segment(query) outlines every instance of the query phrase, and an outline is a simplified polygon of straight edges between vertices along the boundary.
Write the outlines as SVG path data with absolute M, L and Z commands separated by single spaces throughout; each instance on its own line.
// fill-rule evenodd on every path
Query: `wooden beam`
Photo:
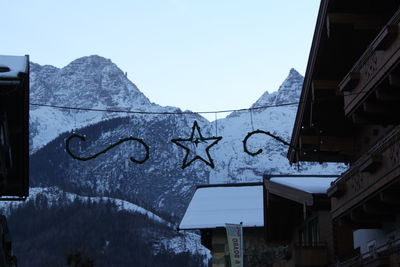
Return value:
M 383 31 L 381 31 L 373 44 L 373 49 L 376 50 L 386 50 L 394 41 L 398 35 L 399 31 L 399 26 L 397 25 L 386 25 Z
M 317 146 L 319 146 L 318 147 L 320 151 L 343 152 L 352 152 L 353 150 L 353 143 L 351 138 L 332 136 L 326 136 L 320 135 L 322 136 L 312 135 L 300 135 L 299 139 L 302 146 L 306 145 Z
M 400 121 L 400 117 L 395 114 L 389 114 L 386 116 L 382 116 L 378 114 L 357 113 L 352 113 L 351 116 L 352 121 L 354 124 L 375 125 L 389 125 L 398 123 Z
M 327 189 L 327 194 L 329 198 L 334 197 L 339 197 L 345 194 L 346 192 L 346 184 L 342 182 L 338 182 L 331 185 L 331 187 Z
M 372 173 L 376 171 L 381 166 L 382 162 L 382 156 L 380 155 L 374 155 L 370 157 L 359 167 L 360 172 L 368 172 Z
M 305 152 L 303 151 L 301 155 L 301 160 L 304 161 L 311 161 L 323 163 L 324 162 L 338 162 L 347 163 L 351 161 L 353 154 L 353 152 L 324 152 L 318 151 L 320 152 Z
M 350 218 L 354 223 L 363 224 L 372 224 L 372 225 L 376 224 L 380 224 L 384 222 L 392 222 L 396 220 L 396 215 L 391 213 L 387 214 L 376 214 L 373 216 L 364 212 L 364 205 L 363 205 L 360 210 L 355 210 L 350 213 Z M 368 210 L 372 207 L 368 206 L 367 208 Z
M 370 102 L 364 102 L 363 105 L 363 111 L 366 113 L 370 113 L 374 114 L 375 113 L 382 114 L 390 112 L 390 106 L 388 109 L 388 105 L 384 103 Z
M 379 195 L 380 201 L 384 203 L 396 205 L 400 205 L 400 198 L 399 194 L 397 194 L 386 192 L 381 192 Z
M 314 100 L 319 96 L 329 94 L 334 94 L 338 95 L 337 92 L 337 88 L 338 82 L 334 80 L 313 80 L 311 84 L 312 95 L 312 99 Z
M 377 99 L 383 101 L 399 101 L 400 99 L 400 93 L 396 91 L 388 89 L 380 89 L 380 88 L 376 90 L 375 93 Z
M 381 229 L 383 225 L 379 222 L 367 223 L 363 222 L 365 223 L 352 222 L 352 226 L 351 224 L 353 230 L 362 229 Z
M 350 214 L 350 219 L 352 223 L 352 226 L 358 228 L 358 229 L 362 228 L 367 229 L 376 228 L 380 228 L 382 224 L 382 222 L 376 218 L 373 217 L 362 212 L 356 211 L 352 211 Z
M 399 88 L 400 86 L 400 75 L 393 73 L 392 73 L 388 76 L 388 80 L 390 87 L 392 87 Z
M 340 92 L 350 91 L 356 87 L 361 77 L 361 76 L 360 72 L 349 72 L 340 83 L 338 86 Z
M 376 202 L 368 201 L 367 203 L 363 204 L 363 211 L 367 214 L 379 216 L 380 215 L 395 215 L 400 213 L 400 206 L 396 205 L 391 205 L 385 204 L 381 202 Z
M 313 90 L 336 90 L 338 83 L 338 81 L 334 80 L 313 80 L 312 82 L 312 86 Z
M 363 15 L 351 13 L 329 13 L 326 20 L 327 32 L 329 38 L 332 34 L 332 30 L 335 25 L 347 25 L 354 30 L 379 30 L 385 22 L 381 18 L 375 15 Z

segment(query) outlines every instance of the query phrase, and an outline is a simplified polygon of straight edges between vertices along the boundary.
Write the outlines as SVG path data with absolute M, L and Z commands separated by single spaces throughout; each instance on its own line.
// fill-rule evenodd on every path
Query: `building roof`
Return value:
M 337 179 L 337 175 L 266 175 L 264 182 L 265 188 L 268 192 L 273 194 L 298 203 L 303 204 L 310 206 L 314 205 L 314 195 L 327 195 L 327 191 L 333 181 Z
M 341 0 L 325 0 L 321 2 L 304 79 L 303 86 L 288 152 L 288 158 L 291 163 L 302 161 L 327 162 L 354 162 L 354 156 L 360 152 L 354 142 L 354 125 L 364 124 L 377 125 L 390 125 L 398 121 L 397 112 L 387 111 L 389 105 L 381 101 L 375 101 L 380 103 L 379 114 L 364 111 L 364 100 L 369 99 L 372 104 L 377 93 L 360 88 L 369 85 L 365 88 L 380 88 L 381 92 L 388 87 L 385 83 L 380 86 L 386 76 L 376 77 L 377 71 L 384 73 L 383 60 L 370 56 L 380 54 L 371 51 L 383 51 L 388 49 L 382 49 L 393 37 L 388 38 L 389 30 L 384 26 L 389 21 L 388 26 L 396 24 L 389 20 L 398 9 L 399 5 L 398 1 L 392 0 L 385 1 Z M 395 62 L 395 57 L 387 54 L 386 58 Z M 353 90 L 356 85 L 361 89 L 357 92 Z M 373 69 L 368 71 L 369 64 L 373 64 Z M 376 38 L 381 42 L 372 42 Z M 372 50 L 368 48 L 373 43 Z M 397 32 L 397 27 L 392 31 Z M 375 110 L 379 109 L 374 105 Z
M 199 186 L 196 190 L 180 224 L 179 229 L 185 230 L 194 229 L 202 229 L 224 227 L 226 223 L 233 223 L 238 224 L 242 222 L 244 227 L 264 227 L 263 212 L 263 187 L 262 183 L 256 183 L 254 184 L 243 184 Z
M 264 210 L 266 235 L 267 241 L 276 241 L 291 240 L 295 228 L 304 222 L 304 218 L 308 213 L 304 211 L 329 211 L 330 207 L 330 202 L 326 192 L 329 187 L 331 182 L 335 180 L 338 176 L 318 175 L 264 175 L 264 187 L 265 185 L 264 196 L 265 201 Z
M 337 176 L 327 177 L 293 177 L 287 176 L 289 177 L 281 177 L 271 178 L 270 181 L 283 185 L 304 191 L 308 193 L 315 194 L 326 194 L 328 189 L 333 181 L 337 179 Z
M 19 73 L 27 73 L 29 61 L 27 56 L 16 56 L 0 55 L 0 78 L 18 78 Z

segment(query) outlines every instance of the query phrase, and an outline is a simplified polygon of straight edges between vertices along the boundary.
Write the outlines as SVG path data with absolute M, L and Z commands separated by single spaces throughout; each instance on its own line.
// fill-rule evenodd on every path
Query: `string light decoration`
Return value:
M 138 160 L 132 157 L 129 157 L 131 161 L 138 164 L 142 164 L 146 162 L 149 158 L 150 151 L 149 150 L 149 146 L 141 139 L 133 137 L 129 137 L 121 139 L 117 142 L 108 146 L 108 147 L 101 151 L 91 156 L 85 157 L 80 157 L 71 152 L 70 145 L 70 143 L 72 139 L 76 138 L 82 141 L 86 141 L 86 137 L 75 133 L 74 133 L 68 137 L 65 142 L 66 142 L 66 152 L 73 158 L 77 160 L 83 161 L 87 161 L 95 158 L 102 154 L 103 154 L 107 152 L 111 149 L 125 142 L 130 141 L 134 141 L 139 143 L 144 147 L 145 151 L 145 156 L 142 160 Z
M 214 169 L 214 163 L 212 158 L 209 152 L 210 148 L 217 144 L 223 137 L 215 137 L 217 136 L 209 137 L 203 137 L 201 133 L 200 127 L 198 125 L 197 121 L 194 121 L 191 133 L 189 138 L 185 139 L 180 138 L 176 139 L 171 139 L 171 142 L 184 149 L 186 153 L 181 167 L 184 169 L 196 160 L 200 160 L 204 162 L 204 163 Z M 206 158 L 204 158 L 198 154 L 198 149 L 201 145 L 201 150 L 205 147 Z
M 298 149 L 279 137 L 267 131 L 259 130 L 254 131 L 252 111 L 276 107 L 297 105 L 302 102 L 291 102 L 285 103 L 248 108 L 227 110 L 207 111 L 199 111 L 195 112 L 189 111 L 179 111 L 167 112 L 131 110 L 105 109 L 101 109 L 80 107 L 76 107 L 37 103 L 30 103 L 30 105 L 60 109 L 83 111 L 90 111 L 116 113 L 152 115 L 180 115 L 207 114 L 214 113 L 216 117 L 215 123 L 216 125 L 216 135 L 218 135 L 217 113 L 243 112 L 250 111 L 251 124 L 253 129 L 252 133 L 249 131 L 243 141 L 243 146 L 244 152 L 254 157 L 263 152 L 262 148 L 252 153 L 247 147 L 247 142 L 254 134 L 265 134 L 286 145 L 298 151 Z M 186 151 L 186 153 L 181 167 L 184 169 L 196 160 L 200 160 L 213 169 L 215 166 L 213 160 L 209 152 L 210 148 L 217 144 L 222 138 L 215 136 L 206 138 L 201 135 L 201 131 L 196 120 L 194 122 L 191 134 L 188 139 L 171 139 L 171 141 Z M 77 160 L 85 161 L 93 159 L 100 155 L 105 153 L 116 146 L 127 141 L 135 141 L 140 143 L 144 148 L 146 152 L 144 159 L 140 160 L 130 157 L 130 160 L 138 164 L 142 164 L 148 160 L 150 152 L 147 144 L 141 139 L 130 137 L 122 139 L 103 150 L 91 156 L 85 157 L 80 157 L 72 153 L 70 147 L 70 140 L 74 138 L 78 138 L 82 141 L 85 141 L 85 137 L 77 134 L 73 134 L 66 139 L 66 151 L 71 157 Z M 203 157 L 197 154 L 197 146 L 207 144 L 204 150 L 206 157 Z M 191 154 L 195 155 L 190 158 Z
M 250 132 L 248 132 L 246 136 L 242 142 L 243 142 L 243 144 L 244 152 L 254 157 L 261 153 L 264 150 L 260 149 L 255 152 L 252 152 L 248 150 L 247 145 L 248 139 L 252 136 L 256 134 L 263 134 L 267 135 L 284 144 L 297 150 L 297 148 L 292 146 L 292 145 L 281 138 L 267 131 L 265 131 L 257 129 L 257 130 Z

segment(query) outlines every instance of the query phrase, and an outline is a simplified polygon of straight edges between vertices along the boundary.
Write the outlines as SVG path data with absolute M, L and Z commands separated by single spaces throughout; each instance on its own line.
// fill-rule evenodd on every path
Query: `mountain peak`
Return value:
M 85 56 L 74 60 L 69 64 L 67 66 L 71 65 L 82 64 L 96 64 L 101 66 L 104 65 L 108 65 L 113 64 L 111 60 L 98 55 L 92 55 L 88 56 Z
M 304 78 L 298 71 L 293 68 L 291 68 L 287 77 L 280 86 L 278 90 L 272 93 L 265 92 L 252 106 L 252 108 L 256 107 L 277 105 L 289 103 L 294 103 L 299 101 L 301 91 Z
M 129 81 L 123 71 L 109 59 L 96 55 L 92 55 L 79 58 L 73 61 L 63 68 L 59 69 L 50 66 L 44 67 L 37 64 L 32 64 L 35 70 L 32 76 L 33 100 L 39 103 L 61 104 L 90 108 L 115 108 L 115 107 L 128 109 L 144 105 L 151 106 L 150 102 L 131 81 Z
M 294 78 L 295 77 L 302 77 L 302 76 L 296 69 L 292 68 L 291 68 L 289 72 L 288 78 L 290 77 Z
M 302 84 L 304 80 L 304 78 L 296 69 L 292 68 L 291 68 L 288 75 L 279 88 L 278 91 L 285 90 L 299 90 L 297 89 L 299 88 L 291 86 L 295 83 L 297 84 L 301 83 Z
M 106 68 L 110 69 L 114 69 L 114 71 L 118 71 L 122 73 L 122 71 L 109 59 L 96 55 L 90 55 L 92 56 L 87 56 L 79 58 L 74 60 L 61 70 L 65 73 L 86 73 L 90 75 L 97 74 L 99 74 L 97 72 L 101 71 Z

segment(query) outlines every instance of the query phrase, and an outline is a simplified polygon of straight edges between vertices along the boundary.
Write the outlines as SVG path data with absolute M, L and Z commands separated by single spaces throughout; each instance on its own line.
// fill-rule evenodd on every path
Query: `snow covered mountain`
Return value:
M 121 116 L 121 113 L 94 112 L 59 109 L 34 105 L 41 104 L 74 107 L 82 107 L 92 109 L 107 109 L 120 110 L 173 111 L 177 108 L 161 107 L 150 102 L 148 98 L 141 92 L 111 60 L 95 55 L 77 59 L 62 69 L 47 65 L 43 66 L 31 62 L 30 91 L 31 108 L 30 113 L 30 149 L 32 153 L 65 131 L 80 128 L 104 120 Z
M 287 77 L 278 90 L 270 94 L 267 90 L 251 107 L 252 108 L 262 107 L 265 106 L 280 105 L 290 103 L 295 103 L 299 101 L 299 100 L 304 79 L 296 70 L 291 68 Z
M 244 152 L 243 141 L 248 132 L 258 129 L 264 130 L 289 141 L 296 113 L 297 105 L 275 106 L 298 101 L 303 81 L 303 77 L 295 70 L 291 69 L 288 76 L 277 91 L 272 93 L 267 92 L 256 101 L 252 107 L 260 109 L 233 113 L 226 118 L 211 123 L 196 113 L 181 115 L 161 115 L 108 113 L 86 111 L 62 110 L 46 107 L 33 107 L 31 114 L 31 125 L 32 151 L 38 151 L 31 156 L 31 183 L 35 186 L 51 186 L 56 185 L 71 190 L 106 196 L 117 196 L 122 199 L 147 204 L 150 208 L 180 217 L 183 213 L 196 185 L 207 183 L 218 183 L 260 181 L 265 173 L 281 174 L 286 173 L 336 174 L 344 170 L 345 166 L 334 164 L 316 164 L 304 163 L 299 166 L 290 166 L 286 158 L 287 147 L 269 136 L 259 135 L 251 137 L 248 142 L 249 150 L 263 149 L 263 153 L 253 157 Z M 150 102 L 114 63 L 97 55 L 76 60 L 62 69 L 32 64 L 31 104 L 36 102 L 55 105 L 152 111 L 180 111 L 173 107 L 162 107 Z M 199 122 L 202 135 L 206 137 L 218 135 L 222 137 L 221 141 L 209 150 L 215 165 L 213 170 L 201 161 L 196 161 L 185 169 L 180 168 L 186 154 L 184 150 L 172 143 L 170 139 L 189 138 L 194 120 Z M 82 162 L 73 159 L 64 152 L 65 140 L 70 133 L 64 133 L 46 145 L 45 144 L 62 132 L 69 131 L 75 128 L 80 128 L 76 131 L 87 136 L 87 142 L 75 142 L 73 148 L 76 154 L 85 155 L 93 155 L 119 139 L 131 136 L 142 139 L 150 146 L 150 159 L 140 166 L 129 161 L 130 156 L 144 158 L 144 148 L 134 143 L 121 145 L 94 160 Z M 267 108 L 259 107 L 276 106 Z
M 264 134 L 253 135 L 247 142 L 248 150 L 255 151 L 262 149 L 262 153 L 254 157 L 244 152 L 243 141 L 248 133 L 258 129 L 270 132 L 286 141 L 290 140 L 300 94 L 304 78 L 293 68 L 277 91 L 270 93 L 266 92 L 251 106 L 251 110 L 234 112 L 225 118 L 210 122 L 198 114 L 134 114 L 62 109 L 35 104 L 103 109 L 161 112 L 181 112 L 178 107 L 163 107 L 151 102 L 126 76 L 118 67 L 109 60 L 98 56 L 91 56 L 78 59 L 61 69 L 31 63 L 31 99 L 30 128 L 30 176 L 31 198 L 38 199 L 43 195 L 50 202 L 66 196 L 84 201 L 106 199 L 112 200 L 118 209 L 148 217 L 159 224 L 154 228 L 134 230 L 140 235 L 150 235 L 152 254 L 166 252 L 199 254 L 204 261 L 210 258 L 207 250 L 200 246 L 198 235 L 191 233 L 178 234 L 169 230 L 156 238 L 153 232 L 160 233 L 160 225 L 166 226 L 165 221 L 176 223 L 183 214 L 197 185 L 208 183 L 228 183 L 261 181 L 264 174 L 340 174 L 346 167 L 340 164 L 330 164 L 302 163 L 292 167 L 286 158 L 287 146 Z M 195 120 L 203 137 L 220 136 L 221 140 L 208 150 L 216 168 L 211 168 L 199 159 L 186 168 L 181 167 L 187 152 L 172 142 L 172 139 L 186 139 L 190 137 Z M 76 156 L 85 157 L 93 155 L 123 138 L 132 137 L 143 139 L 149 148 L 149 159 L 142 164 L 133 163 L 129 158 L 144 159 L 147 152 L 142 145 L 134 141 L 125 142 L 92 160 L 84 161 L 76 160 L 66 153 L 66 141 L 73 131 L 86 137 L 85 141 L 76 139 L 71 140 L 71 150 Z M 114 211 L 113 216 L 120 218 Z M 101 211 L 100 205 L 95 208 Z
M 218 132 L 223 138 L 220 144 L 215 148 L 216 168 L 210 172 L 210 182 L 218 183 L 260 181 L 263 174 L 337 174 L 345 170 L 345 166 L 340 164 L 328 164 L 302 163 L 295 166 L 291 166 L 286 157 L 288 147 L 284 144 L 266 135 L 254 135 L 248 141 L 248 149 L 255 152 L 259 149 L 263 149 L 262 153 L 254 157 L 244 153 L 243 143 L 242 142 L 248 133 L 258 129 L 269 132 L 289 142 L 291 137 L 299 99 L 304 78 L 295 70 L 295 69 L 291 69 L 287 77 L 277 91 L 270 93 L 266 92 L 250 107 L 254 110 L 247 111 L 235 112 L 231 114 L 226 118 L 218 121 Z M 212 128 L 213 122 L 210 126 L 210 131 Z

